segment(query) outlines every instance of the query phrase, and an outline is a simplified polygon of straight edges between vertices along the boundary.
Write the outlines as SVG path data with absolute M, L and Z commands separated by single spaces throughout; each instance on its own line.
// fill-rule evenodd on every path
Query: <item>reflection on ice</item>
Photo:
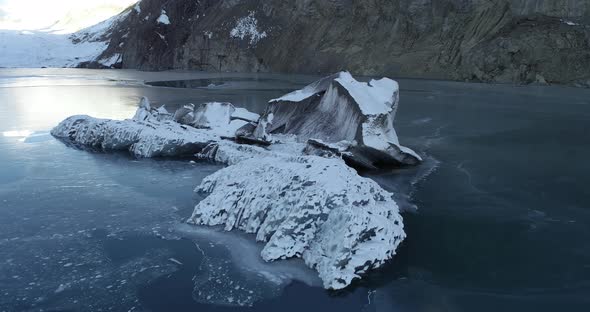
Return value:
M 53 139 L 49 132 L 35 132 L 30 135 L 22 139 L 22 142 L 27 143 L 36 143 L 45 142 Z
M 8 131 L 2 132 L 2 137 L 14 138 L 18 138 L 18 142 L 31 143 L 35 143 L 47 141 L 52 139 L 52 138 L 49 132 L 41 131 L 42 132 L 27 130 L 17 130 L 13 131 Z
M 19 138 L 23 137 L 27 137 L 33 134 L 33 131 L 29 130 L 16 130 L 12 131 L 8 131 L 2 132 L 2 135 L 5 137 L 19 137 Z

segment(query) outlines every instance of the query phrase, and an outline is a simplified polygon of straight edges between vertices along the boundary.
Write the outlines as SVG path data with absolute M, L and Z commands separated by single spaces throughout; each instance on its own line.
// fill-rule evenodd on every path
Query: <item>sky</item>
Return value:
M 52 30 L 64 33 L 73 32 L 86 27 L 91 26 L 118 13 L 139 0 L 0 0 L 0 29 L 23 30 L 37 30 L 51 27 Z

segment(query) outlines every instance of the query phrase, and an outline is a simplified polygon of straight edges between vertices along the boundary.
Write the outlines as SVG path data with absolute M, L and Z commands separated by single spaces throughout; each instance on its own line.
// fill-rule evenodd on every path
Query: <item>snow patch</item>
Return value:
M 365 115 L 376 115 L 391 112 L 393 106 L 397 98 L 399 87 L 398 83 L 395 81 L 387 78 L 383 78 L 379 80 L 371 80 L 369 83 L 359 82 L 354 79 L 350 73 L 346 72 L 342 72 L 339 77 L 334 80 L 338 82 L 346 89 L 359 105 L 359 107 Z
M 243 108 L 235 108 L 234 112 L 230 116 L 234 119 L 239 119 L 247 121 L 258 122 L 259 118 L 260 120 L 260 115 L 255 113 L 253 113 Z
M 321 287 L 321 282 L 315 273 L 299 261 L 285 261 L 269 263 L 260 258 L 261 246 L 249 238 L 238 233 L 229 233 L 220 229 L 184 224 L 177 227 L 178 233 L 194 241 L 198 249 L 204 255 L 199 269 L 208 273 L 194 278 L 194 289 L 193 296 L 196 301 L 209 304 L 213 303 L 223 305 L 251 306 L 262 299 L 280 295 L 280 290 L 294 280 L 300 281 L 310 286 Z M 230 264 L 226 259 L 226 253 L 231 260 Z M 233 302 L 229 302 L 229 297 L 233 298 Z
M 338 82 L 342 87 L 346 89 L 355 100 L 364 114 L 371 115 L 386 113 L 391 112 L 394 102 L 398 96 L 399 86 L 397 82 L 387 78 L 383 78 L 379 80 L 372 80 L 368 83 L 356 81 L 349 72 L 340 72 L 340 73 L 324 78 L 307 86 L 301 90 L 297 90 L 279 98 L 271 100 L 270 102 L 277 102 L 281 101 L 298 102 L 302 101 L 318 93 L 328 90 L 329 86 L 332 81 Z
M 578 26 L 581 24 L 568 20 L 560 19 L 561 22 L 569 26 Z
M 158 17 L 157 22 L 157 23 L 166 25 L 170 25 L 171 23 L 169 18 L 165 10 L 163 9 L 162 8 L 161 15 Z
M 258 21 L 255 17 L 255 12 L 251 11 L 249 15 L 238 19 L 236 25 L 230 32 L 230 36 L 233 38 L 238 38 L 241 40 L 249 39 L 249 45 L 255 45 L 262 39 L 267 37 L 266 31 L 260 31 L 258 28 Z

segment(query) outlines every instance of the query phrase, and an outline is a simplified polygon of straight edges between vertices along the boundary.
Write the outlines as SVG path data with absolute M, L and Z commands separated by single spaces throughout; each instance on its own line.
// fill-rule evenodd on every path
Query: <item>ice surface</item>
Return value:
M 199 271 L 205 272 L 194 277 L 193 281 L 195 286 L 193 296 L 197 302 L 233 305 L 250 306 L 261 299 L 279 295 L 281 289 L 292 281 L 297 280 L 311 286 L 320 287 L 322 282 L 313 271 L 306 267 L 302 261 L 285 261 L 269 263 L 260 258 L 261 246 L 245 235 L 225 232 L 221 229 L 211 227 L 193 226 L 186 224 L 178 226 L 176 230 L 179 234 L 196 242 L 199 249 L 203 255 Z
M 137 300 L 137 290 L 159 277 L 174 273 L 179 268 L 166 259 L 177 255 L 169 249 L 171 232 L 185 217 L 179 215 L 170 207 L 183 204 L 189 207 L 192 202 L 190 194 L 196 182 L 220 167 L 203 164 L 196 171 L 188 162 L 143 160 L 133 161 L 119 155 L 85 154 L 46 144 L 50 149 L 38 149 L 48 153 L 27 160 L 31 165 L 44 164 L 44 172 L 25 176 L 13 183 L 3 184 L 0 190 L 0 205 L 3 209 L 0 240 L 0 311 L 86 311 L 129 310 L 143 310 Z M 119 243 L 139 235 L 147 241 L 145 252 L 133 253 L 135 240 L 125 244 L 121 254 L 130 256 L 113 259 L 113 253 L 104 249 L 107 242 Z M 246 283 L 245 288 L 250 290 L 256 286 Z M 167 237 L 163 241 L 156 237 Z

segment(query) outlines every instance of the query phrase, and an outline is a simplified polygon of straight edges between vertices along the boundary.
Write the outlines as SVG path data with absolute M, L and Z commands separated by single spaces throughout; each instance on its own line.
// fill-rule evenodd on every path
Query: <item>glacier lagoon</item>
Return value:
M 68 115 L 80 114 L 119 119 L 131 117 L 141 96 L 147 96 L 155 103 L 175 107 L 191 102 L 227 101 L 256 112 L 263 110 L 268 100 L 302 87 L 318 77 L 285 75 L 178 73 L 144 73 L 132 71 L 94 71 L 70 69 L 19 70 L 2 69 L 0 78 L 0 311 L 72 310 L 76 311 L 123 310 L 185 311 L 254 310 L 260 311 L 321 310 L 366 311 L 481 311 L 512 310 L 525 311 L 582 310 L 590 304 L 590 234 L 590 195 L 585 187 L 590 181 L 590 171 L 584 160 L 590 153 L 590 141 L 585 137 L 590 117 L 590 91 L 559 87 L 521 87 L 401 79 L 401 104 L 395 127 L 405 144 L 427 155 L 425 166 L 369 175 L 397 196 L 398 204 L 418 210 L 403 214 L 407 238 L 391 263 L 343 292 L 325 292 L 315 273 L 296 261 L 268 265 L 259 260 L 260 247 L 249 236 L 191 227 L 183 224 L 200 198 L 191 192 L 203 178 L 222 167 L 208 163 L 195 163 L 188 159 L 138 160 L 122 154 L 91 154 L 65 146 L 51 137 L 48 131 Z M 143 84 L 152 80 L 154 88 Z

